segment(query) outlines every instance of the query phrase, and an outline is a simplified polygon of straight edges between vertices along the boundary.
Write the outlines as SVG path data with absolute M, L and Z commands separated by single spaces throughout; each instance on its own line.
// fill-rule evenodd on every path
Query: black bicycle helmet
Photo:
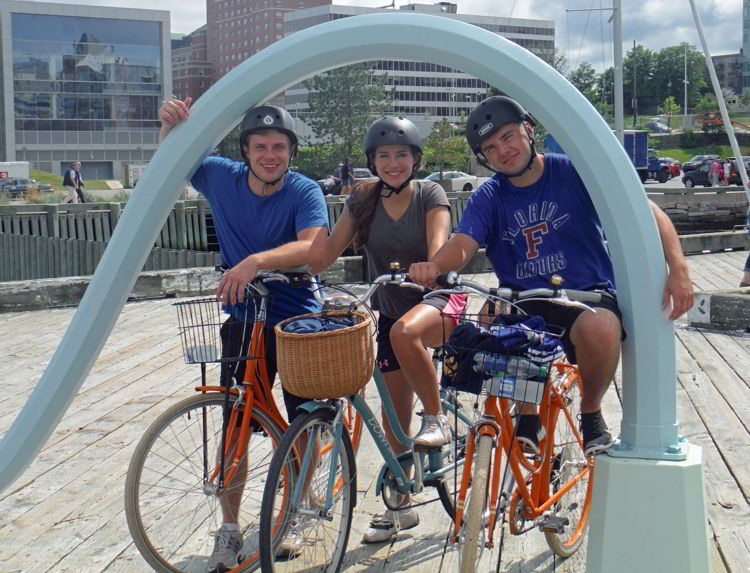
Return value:
M 284 109 L 280 107 L 271 105 L 263 105 L 251 109 L 245 115 L 241 124 L 240 145 L 243 158 L 247 159 L 242 148 L 245 144 L 248 136 L 253 133 L 258 131 L 270 129 L 282 132 L 288 136 L 293 147 L 291 157 L 293 158 L 296 153 L 298 146 L 298 138 L 295 132 L 295 125 L 292 116 Z
M 536 123 L 527 111 L 516 101 L 506 96 L 492 96 L 482 101 L 473 109 L 468 118 L 466 132 L 467 141 L 472 152 L 476 155 L 481 164 L 491 170 L 497 172 L 497 170 L 490 166 L 483 154 L 480 147 L 482 141 L 493 134 L 506 125 L 513 123 L 529 122 L 532 128 Z M 536 154 L 534 138 L 530 136 L 531 150 L 531 157 L 526 167 L 514 177 L 520 175 L 530 168 Z
M 385 116 L 373 122 L 368 130 L 365 140 L 365 148 L 369 170 L 378 177 L 386 188 L 395 193 L 401 192 L 414 178 L 419 167 L 423 150 L 422 139 L 416 126 L 412 121 L 403 117 L 391 116 Z M 386 145 L 407 145 L 411 147 L 417 159 L 413 167 L 411 175 L 399 188 L 393 188 L 386 184 L 378 174 L 373 161 L 374 152 L 377 148 Z
M 263 130 L 274 130 L 284 133 L 289 138 L 291 147 L 290 152 L 290 161 L 297 155 L 298 141 L 293 118 L 287 111 L 280 107 L 271 105 L 263 105 L 251 109 L 245 115 L 241 123 L 240 146 L 240 151 L 252 174 L 266 185 L 273 185 L 279 182 L 288 172 L 288 167 L 280 177 L 273 181 L 266 181 L 255 173 L 243 148 L 251 134 Z

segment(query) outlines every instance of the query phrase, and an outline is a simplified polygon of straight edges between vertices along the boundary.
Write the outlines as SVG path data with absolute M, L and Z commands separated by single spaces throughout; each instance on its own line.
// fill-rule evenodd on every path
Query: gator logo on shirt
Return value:
M 516 278 L 521 279 L 558 272 L 568 265 L 563 252 L 558 252 L 542 255 L 542 247 L 547 236 L 564 225 L 570 218 L 569 214 L 558 215 L 559 208 L 557 203 L 549 201 L 542 202 L 529 204 L 525 210 L 519 209 L 514 212 L 512 221 L 503 234 L 503 240 L 510 242 L 519 250 L 524 246 L 523 261 L 518 263 L 516 267 Z M 518 240 L 519 235 L 523 242 Z

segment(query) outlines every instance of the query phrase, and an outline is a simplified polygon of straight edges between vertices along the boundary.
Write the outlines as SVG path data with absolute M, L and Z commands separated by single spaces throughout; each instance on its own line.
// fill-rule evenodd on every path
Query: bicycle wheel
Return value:
M 138 549 L 147 562 L 158 572 L 205 572 L 214 544 L 214 534 L 222 525 L 220 496 L 244 487 L 238 518 L 244 541 L 241 553 L 245 557 L 237 571 L 250 571 L 259 564 L 258 540 L 260 501 L 274 447 L 281 442 L 282 431 L 266 413 L 256 408 L 252 414 L 258 429 L 250 434 L 247 450 L 248 472 L 243 483 L 225 484 L 225 489 L 219 496 L 213 488 L 218 480 L 207 478 L 215 470 L 221 445 L 224 394 L 210 393 L 196 395 L 175 404 L 154 421 L 139 442 L 128 468 L 125 491 L 125 508 L 129 530 Z M 230 395 L 230 403 L 237 399 Z
M 477 569 L 478 561 L 485 543 L 484 527 L 486 523 L 485 515 L 487 508 L 488 487 L 491 465 L 491 456 L 493 449 L 493 438 L 488 435 L 480 435 L 479 437 L 468 510 L 465 517 L 460 536 L 460 573 L 474 573 Z
M 550 509 L 555 519 L 549 530 L 545 531 L 546 541 L 553 552 L 562 557 L 569 557 L 577 551 L 583 542 L 587 529 L 593 489 L 593 460 L 589 463 L 583 452 L 582 439 L 575 429 L 580 407 L 581 390 L 579 376 L 569 375 L 562 378 L 559 386 L 564 407 L 553 409 L 552 416 L 557 419 L 553 432 L 549 432 L 553 439 L 552 464 L 550 475 L 550 496 L 562 489 L 580 474 L 584 474 L 559 501 Z
M 332 495 L 333 505 L 327 513 L 324 506 L 327 495 L 327 486 L 331 470 L 333 449 L 329 447 L 333 442 L 333 421 L 335 412 L 326 409 L 299 416 L 284 435 L 282 442 L 273 457 L 263 497 L 260 527 L 260 557 L 263 572 L 283 573 L 297 571 L 333 573 L 339 571 L 344 557 L 352 523 L 353 508 L 356 502 L 356 477 L 355 458 L 348 433 L 343 431 L 335 472 L 336 477 Z M 297 484 L 299 468 L 304 466 L 297 449 L 308 439 L 320 440 L 321 459 L 311 464 L 308 490 L 300 502 L 295 503 L 285 497 L 281 485 L 285 473 L 292 476 L 289 491 L 294 492 Z M 278 557 L 281 541 L 293 548 L 285 558 Z M 278 520 L 281 524 L 277 536 L 272 535 L 271 526 Z
M 478 396 L 452 391 L 444 391 L 444 397 L 442 401 L 442 407 L 449 421 L 453 440 L 450 445 L 443 448 L 445 456 L 444 465 L 455 464 L 454 471 L 450 472 L 435 486 L 444 509 L 451 518 L 455 519 L 455 506 L 462 479 L 469 428 L 480 419 L 481 408 L 475 409 L 473 405 Z

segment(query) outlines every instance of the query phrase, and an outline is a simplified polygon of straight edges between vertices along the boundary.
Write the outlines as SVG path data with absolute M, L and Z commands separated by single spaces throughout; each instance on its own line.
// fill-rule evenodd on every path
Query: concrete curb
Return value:
M 694 307 L 688 313 L 688 322 L 690 326 L 698 328 L 706 328 L 720 330 L 737 330 L 750 332 L 750 287 L 704 293 L 697 293 Z

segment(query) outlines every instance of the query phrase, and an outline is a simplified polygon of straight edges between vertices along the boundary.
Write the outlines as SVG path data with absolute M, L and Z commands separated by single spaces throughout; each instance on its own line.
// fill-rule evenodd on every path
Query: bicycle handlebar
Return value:
M 462 277 L 456 272 L 445 273 L 440 275 L 435 279 L 438 285 L 445 288 L 463 288 L 475 291 L 481 294 L 492 296 L 512 301 L 535 298 L 565 299 L 573 301 L 596 303 L 600 302 L 603 296 L 611 296 L 601 291 L 587 291 L 557 288 L 536 288 L 524 290 L 519 290 L 506 287 L 488 287 L 480 283 Z

